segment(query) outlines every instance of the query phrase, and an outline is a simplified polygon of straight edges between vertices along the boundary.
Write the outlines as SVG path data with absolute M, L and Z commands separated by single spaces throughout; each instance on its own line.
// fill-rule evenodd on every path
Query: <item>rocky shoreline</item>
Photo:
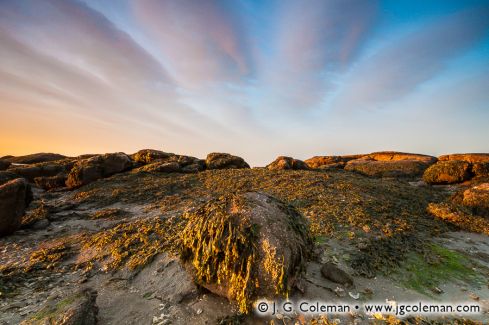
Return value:
M 257 317 L 252 303 L 259 298 L 278 299 L 282 298 L 363 301 L 394 299 L 449 299 L 456 292 L 484 306 L 484 312 L 474 318 L 474 322 L 487 320 L 489 263 L 489 154 L 451 154 L 438 157 L 398 152 L 387 152 L 342 156 L 317 156 L 303 161 L 282 155 L 265 167 L 251 168 L 243 158 L 225 153 L 210 153 L 205 159 L 148 149 L 133 154 L 115 153 L 69 157 L 53 154 L 36 154 L 23 157 L 0 157 L 0 323 L 9 324 L 133 324 L 138 323 L 171 324 L 205 323 L 248 324 L 269 322 L 327 324 L 335 319 L 358 324 L 374 322 L 373 316 L 360 313 L 338 316 L 304 318 L 300 315 Z M 384 315 L 382 321 L 394 324 L 395 320 Z M 451 315 L 451 321 L 470 322 Z

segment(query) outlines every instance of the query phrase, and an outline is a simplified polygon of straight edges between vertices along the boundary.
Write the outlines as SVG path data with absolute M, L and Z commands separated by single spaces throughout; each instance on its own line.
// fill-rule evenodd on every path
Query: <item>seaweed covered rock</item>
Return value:
M 55 176 L 61 173 L 66 173 L 70 171 L 75 164 L 76 160 L 68 158 L 62 160 L 52 161 L 37 163 L 25 166 L 20 166 L 10 167 L 9 171 L 13 172 L 25 178 L 31 182 L 34 182 L 34 179 L 38 177 L 48 177 Z
M 108 177 L 114 174 L 125 171 L 132 167 L 132 161 L 125 153 L 109 153 L 78 161 L 71 170 L 66 181 L 66 186 L 70 188 L 76 188 L 87 184 L 102 178 Z
M 471 177 L 470 171 L 472 166 L 467 162 L 458 160 L 446 160 L 444 161 L 439 161 L 435 164 L 426 169 L 423 175 L 423 179 L 426 183 L 431 184 L 450 184 L 463 182 Z
M 63 155 L 52 153 L 34 153 L 36 154 L 31 154 L 23 156 L 11 156 L 3 158 L 3 159 L 12 163 L 23 164 L 34 164 L 38 163 L 54 161 L 66 159 L 67 157 Z
M 96 305 L 97 292 L 92 289 L 86 288 L 78 291 L 58 301 L 48 300 L 44 306 L 34 315 L 20 324 L 25 325 L 50 324 L 67 325 L 93 325 L 97 324 L 98 307 Z
M 463 154 L 455 154 L 443 155 L 439 157 L 438 156 L 438 160 L 443 161 L 464 161 L 470 163 L 489 163 L 489 153 L 465 153 Z
M 11 164 L 9 161 L 1 160 L 0 158 L 0 171 L 3 171 L 7 169 Z
M 356 159 L 363 157 L 363 155 L 347 155 L 343 156 L 315 156 L 304 161 L 308 166 L 310 168 L 314 169 L 337 168 L 343 168 L 348 161 Z
M 207 169 L 233 169 L 250 168 L 250 166 L 245 162 L 243 158 L 226 153 L 209 153 L 206 158 L 205 163 Z
M 19 229 L 21 224 L 21 218 L 24 214 L 26 208 L 32 200 L 32 194 L 30 186 L 24 178 L 16 178 L 18 179 L 11 180 L 0 186 L 0 236 L 8 235 Z
M 463 192 L 463 198 L 462 205 L 472 208 L 474 213 L 481 215 L 489 216 L 489 183 L 483 183 L 472 187 L 468 189 Z
M 168 173 L 177 172 L 181 172 L 181 168 L 179 164 L 176 162 L 154 162 L 141 167 L 137 169 L 137 171 L 154 172 L 161 172 Z
M 253 301 L 259 297 L 273 297 L 286 295 L 303 266 L 308 253 L 311 249 L 312 242 L 309 236 L 305 219 L 293 208 L 268 195 L 256 191 L 242 194 L 232 194 L 210 201 L 192 213 L 185 215 L 188 222 L 181 236 L 182 247 L 181 258 L 185 266 L 193 275 L 197 283 L 217 294 L 237 302 L 241 312 L 248 312 Z
M 310 168 L 309 167 L 304 161 L 285 156 L 278 156 L 273 162 L 266 166 L 269 170 L 307 170 Z
M 489 162 L 481 162 L 479 163 L 473 163 L 472 166 L 472 172 L 474 176 L 474 177 L 478 178 L 489 177 Z
M 344 169 L 350 171 L 354 171 L 367 176 L 380 177 L 420 177 L 428 166 L 427 164 L 417 160 L 402 160 L 382 161 L 362 159 L 357 159 L 348 162 Z

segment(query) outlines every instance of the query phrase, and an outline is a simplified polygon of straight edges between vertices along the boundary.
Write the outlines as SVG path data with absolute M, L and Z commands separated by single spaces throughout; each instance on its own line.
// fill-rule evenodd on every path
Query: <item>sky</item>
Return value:
M 419 0 L 255 0 L 119 0 L 115 1 L 31 0 L 0 0 L 0 155 L 19 155 L 37 152 L 54 152 L 70 155 L 124 151 L 128 154 L 146 148 L 203 157 L 210 152 L 227 152 L 244 157 L 251 165 L 262 166 L 281 154 L 303 159 L 318 155 L 333 155 L 392 150 L 438 155 L 459 152 L 489 152 L 489 1 Z

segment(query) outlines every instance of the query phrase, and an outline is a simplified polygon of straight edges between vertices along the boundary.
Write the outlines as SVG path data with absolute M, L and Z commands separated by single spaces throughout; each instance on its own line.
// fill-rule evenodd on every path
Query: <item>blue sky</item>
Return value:
M 46 0 L 42 1 L 6 0 L 0 2 L 0 154 L 20 154 L 47 151 L 70 154 L 123 151 L 130 153 L 143 148 L 152 148 L 202 157 L 213 151 L 229 152 L 243 156 L 253 165 L 263 165 L 280 154 L 304 159 L 310 156 L 369 152 L 379 150 L 411 151 L 436 155 L 457 152 L 489 152 L 489 1 L 441 1 L 287 0 L 277 1 L 144 0 L 96 1 Z

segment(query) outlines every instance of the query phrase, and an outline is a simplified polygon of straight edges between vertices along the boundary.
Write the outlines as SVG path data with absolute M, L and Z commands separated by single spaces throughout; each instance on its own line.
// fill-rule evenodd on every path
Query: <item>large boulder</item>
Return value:
M 226 153 L 209 153 L 206 158 L 205 163 L 207 169 L 233 169 L 250 168 L 250 166 L 245 162 L 243 158 Z
M 0 171 L 4 171 L 4 170 L 8 169 L 11 164 L 9 161 L 4 160 L 0 160 Z
M 315 156 L 304 161 L 308 166 L 310 168 L 315 169 L 338 168 L 343 168 L 348 161 L 360 158 L 364 155 L 346 155 L 344 156 Z
M 24 214 L 26 208 L 32 200 L 32 193 L 29 185 L 24 178 L 16 178 L 18 179 L 11 180 L 0 186 L 0 236 L 8 235 L 19 229 L 21 225 L 21 218 Z
M 466 153 L 462 154 L 455 154 L 443 155 L 439 157 L 438 156 L 438 160 L 443 161 L 453 161 L 451 160 L 460 161 L 464 161 L 470 163 L 489 163 L 489 153 Z
M 278 156 L 273 162 L 266 166 L 267 169 L 272 170 L 307 170 L 310 168 L 309 167 L 304 161 L 285 156 Z
M 293 208 L 268 195 L 256 191 L 242 194 L 233 194 L 210 201 L 195 211 L 184 216 L 189 221 L 181 235 L 181 258 L 185 266 L 194 277 L 197 283 L 215 293 L 237 302 L 241 312 L 249 312 L 251 304 L 257 297 L 270 298 L 286 295 L 304 266 L 305 260 L 312 247 L 312 242 L 309 236 L 305 219 Z
M 20 156 L 9 156 L 1 159 L 8 161 L 12 163 L 21 164 L 32 164 L 44 162 L 54 161 L 61 160 L 67 158 L 66 156 L 58 154 L 52 153 L 37 153 L 28 155 Z
M 472 208 L 474 213 L 480 215 L 489 216 L 489 183 L 483 183 L 472 187 L 468 189 L 463 192 L 463 198 L 462 205 Z
M 482 162 L 478 163 L 473 163 L 472 166 L 472 172 L 474 176 L 475 177 L 480 178 L 485 177 L 489 177 L 489 162 Z
M 426 163 L 416 160 L 400 160 L 382 161 L 372 160 L 356 159 L 348 162 L 344 168 L 345 170 L 357 172 L 367 176 L 380 177 L 420 177 L 428 166 Z
M 457 160 L 444 160 L 438 162 L 426 169 L 423 175 L 423 179 L 426 183 L 431 184 L 448 184 L 459 183 L 469 179 L 471 176 L 471 166 L 468 162 Z
M 130 157 L 123 153 L 111 153 L 107 154 L 95 156 L 91 158 L 78 161 L 73 167 L 68 176 L 66 182 L 66 186 L 70 188 L 76 188 L 87 184 L 102 178 L 108 177 L 114 174 L 128 170 L 133 166 Z
M 72 169 L 75 164 L 76 160 L 68 158 L 62 160 L 37 163 L 25 166 L 12 166 L 7 170 L 26 178 L 29 182 L 34 182 L 34 179 L 38 177 L 48 177 L 55 176 L 61 173 L 67 173 Z
M 97 308 L 96 301 L 97 293 L 94 289 L 85 288 L 69 295 L 58 301 L 53 299 L 46 301 L 43 307 L 35 314 L 20 324 L 23 325 L 42 325 L 46 324 L 69 325 L 93 325 L 97 324 L 98 306 Z

